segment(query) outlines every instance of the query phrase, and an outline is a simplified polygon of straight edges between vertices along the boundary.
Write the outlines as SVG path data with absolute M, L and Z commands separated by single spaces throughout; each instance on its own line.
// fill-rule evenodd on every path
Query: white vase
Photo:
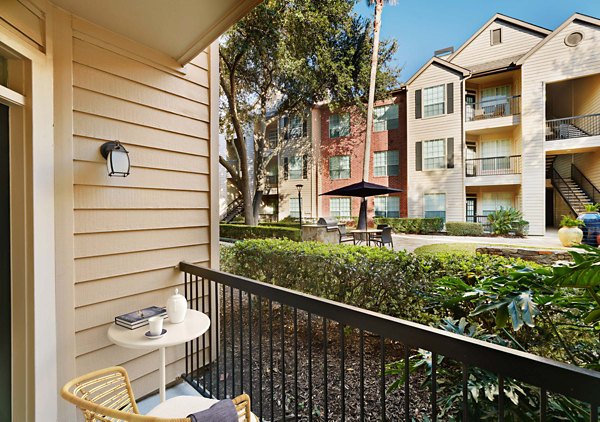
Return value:
M 576 227 L 563 227 L 558 230 L 558 236 L 560 241 L 563 246 L 568 247 L 581 244 L 583 237 L 583 232 L 580 228 Z
M 187 311 L 187 300 L 183 295 L 179 294 L 178 289 L 175 289 L 175 294 L 167 300 L 167 315 L 171 324 L 177 324 L 183 322 L 185 318 Z

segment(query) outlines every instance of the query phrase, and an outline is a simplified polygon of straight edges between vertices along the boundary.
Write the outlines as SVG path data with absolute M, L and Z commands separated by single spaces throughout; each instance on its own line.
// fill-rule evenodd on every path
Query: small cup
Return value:
M 155 336 L 157 336 L 161 334 L 163 329 L 163 317 L 159 316 L 148 318 L 150 335 Z

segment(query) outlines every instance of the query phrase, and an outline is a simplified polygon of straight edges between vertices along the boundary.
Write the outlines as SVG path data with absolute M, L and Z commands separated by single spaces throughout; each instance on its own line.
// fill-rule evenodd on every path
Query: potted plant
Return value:
M 573 218 L 567 215 L 564 215 L 560 223 L 561 228 L 559 229 L 558 234 L 559 239 L 562 245 L 568 247 L 580 244 L 583 238 L 583 232 L 580 227 L 584 225 L 583 221 Z
M 577 219 L 584 223 L 583 229 L 583 243 L 584 243 L 590 246 L 597 247 L 598 245 L 598 238 L 600 235 L 600 204 L 587 204 L 585 207 L 585 211 L 579 215 Z

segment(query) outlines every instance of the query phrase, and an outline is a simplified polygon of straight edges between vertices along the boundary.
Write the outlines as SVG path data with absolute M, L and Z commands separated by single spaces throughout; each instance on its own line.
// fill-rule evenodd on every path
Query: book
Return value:
M 135 329 L 144 326 L 148 324 L 148 319 L 155 316 L 166 316 L 166 309 L 161 307 L 155 306 L 150 307 L 131 312 L 115 317 L 115 324 L 122 327 L 130 329 Z

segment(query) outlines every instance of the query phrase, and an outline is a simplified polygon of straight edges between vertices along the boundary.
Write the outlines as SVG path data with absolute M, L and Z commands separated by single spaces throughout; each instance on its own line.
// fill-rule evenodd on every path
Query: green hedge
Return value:
M 225 271 L 254 279 L 394 316 L 406 318 L 425 323 L 436 320 L 435 309 L 428 309 L 424 299 L 433 281 L 443 276 L 452 275 L 471 283 L 480 277 L 506 273 L 507 264 L 524 262 L 491 255 L 430 255 L 420 256 L 402 251 L 398 252 L 383 248 L 346 245 L 333 245 L 311 242 L 296 242 L 281 240 L 266 239 L 239 241 L 231 247 L 221 249 L 221 268 Z
M 392 227 L 394 232 L 399 233 L 407 233 L 420 234 L 440 232 L 443 228 L 444 222 L 442 218 L 375 218 L 374 220 L 375 224 L 386 224 Z
M 259 223 L 260 226 L 281 227 L 286 227 L 299 229 L 301 227 L 300 226 L 299 222 L 279 221 L 281 222 L 269 222 Z
M 285 227 L 277 227 L 261 225 L 257 226 L 250 226 L 238 224 L 220 224 L 220 237 L 232 239 L 263 239 L 274 238 L 287 239 L 295 241 L 301 241 L 301 233 L 299 228 Z
M 473 222 L 446 222 L 446 230 L 448 235 L 457 236 L 480 236 L 484 235 L 483 225 L 479 223 Z

